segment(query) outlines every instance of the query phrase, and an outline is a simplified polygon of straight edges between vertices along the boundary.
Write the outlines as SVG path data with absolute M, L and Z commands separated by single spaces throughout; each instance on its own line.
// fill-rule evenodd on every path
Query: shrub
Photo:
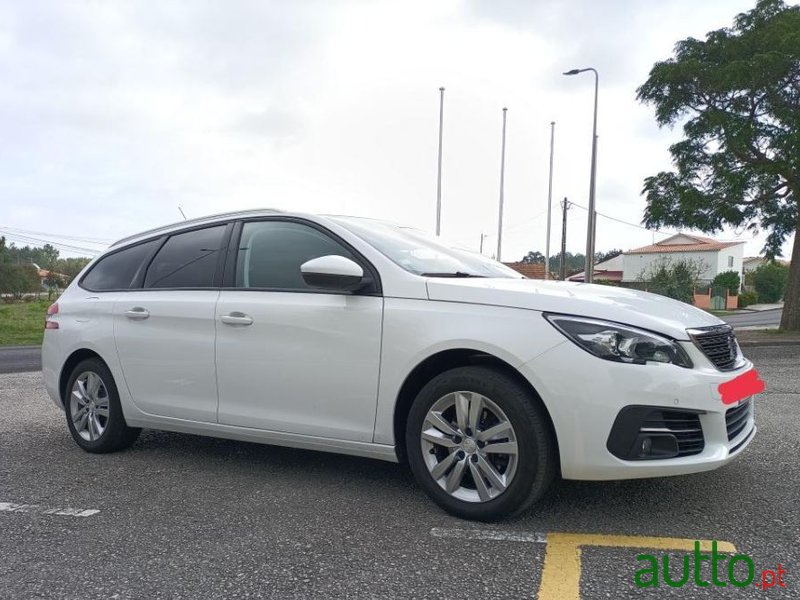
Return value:
M 715 276 L 712 282 L 712 287 L 726 287 L 730 295 L 738 295 L 741 283 L 740 274 L 736 271 L 726 271 L 720 273 Z
M 756 291 L 761 301 L 765 303 L 775 303 L 782 300 L 788 279 L 789 268 L 786 266 L 773 261 L 760 266 L 755 270 L 753 279 Z
M 702 261 L 684 260 L 673 261 L 668 256 L 653 263 L 649 269 L 639 275 L 639 280 L 646 282 L 648 291 L 659 294 L 691 304 L 694 300 L 694 290 L 697 285 L 700 275 L 706 267 Z
M 758 296 L 757 292 L 753 291 L 744 291 L 739 294 L 738 301 L 738 308 L 745 308 L 750 305 L 758 303 Z

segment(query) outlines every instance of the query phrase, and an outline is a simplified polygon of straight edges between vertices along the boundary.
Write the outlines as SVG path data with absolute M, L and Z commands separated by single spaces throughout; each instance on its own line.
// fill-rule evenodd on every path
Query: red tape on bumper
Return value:
M 759 378 L 757 370 L 753 369 L 729 381 L 721 384 L 717 387 L 723 403 L 727 405 L 735 403 L 744 398 L 764 391 L 765 387 L 764 381 Z

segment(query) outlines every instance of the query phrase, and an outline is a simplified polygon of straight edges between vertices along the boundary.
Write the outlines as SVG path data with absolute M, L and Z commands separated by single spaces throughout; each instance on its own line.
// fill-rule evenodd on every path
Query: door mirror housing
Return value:
M 370 281 L 370 277 L 365 277 L 362 267 L 352 260 L 338 255 L 327 255 L 310 260 L 302 264 L 300 268 L 303 279 L 309 286 L 322 289 L 353 292 L 365 286 Z

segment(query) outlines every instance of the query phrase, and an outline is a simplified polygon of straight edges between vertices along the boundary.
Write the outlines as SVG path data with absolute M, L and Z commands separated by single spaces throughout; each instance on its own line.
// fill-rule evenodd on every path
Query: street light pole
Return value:
M 502 230 L 503 228 L 503 215 L 504 193 L 504 179 L 505 157 L 507 108 L 502 109 L 503 116 L 502 133 L 501 160 L 500 182 L 499 205 L 498 235 L 496 260 L 501 263 Z
M 550 249 L 551 227 L 552 190 L 553 176 L 554 141 L 554 134 L 555 122 L 551 120 L 550 153 L 549 170 L 547 219 L 546 236 L 545 269 L 544 279 L 549 280 Z
M 443 119 L 444 87 L 439 87 L 440 95 L 439 127 L 438 148 L 438 161 L 437 184 L 437 196 L 436 219 L 436 235 L 440 236 L 441 216 L 441 202 L 442 180 L 442 154 L 443 132 Z
M 575 75 L 589 71 L 593 72 L 595 77 L 594 109 L 592 143 L 592 148 L 590 182 L 588 210 L 587 241 L 585 263 L 585 282 L 589 283 L 593 283 L 594 250 L 595 238 L 594 234 L 596 217 L 595 210 L 596 168 L 597 142 L 598 91 L 599 89 L 599 75 L 595 68 L 573 69 L 562 74 L 565 75 Z

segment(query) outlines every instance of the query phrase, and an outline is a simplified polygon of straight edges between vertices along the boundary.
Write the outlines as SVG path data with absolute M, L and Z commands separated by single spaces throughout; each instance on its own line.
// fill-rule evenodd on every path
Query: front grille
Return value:
M 750 415 L 751 401 L 748 399 L 737 406 L 727 410 L 725 416 L 728 441 L 732 441 L 742 432 L 746 426 Z
M 688 333 L 695 344 L 712 363 L 720 370 L 731 370 L 737 367 L 740 355 L 738 344 L 732 329 L 728 324 L 708 327 L 689 329 Z
M 677 439 L 678 447 L 678 456 L 688 456 L 701 453 L 704 448 L 704 438 L 698 414 L 690 412 L 671 410 L 654 410 L 648 414 L 640 429 L 640 433 L 671 433 Z

